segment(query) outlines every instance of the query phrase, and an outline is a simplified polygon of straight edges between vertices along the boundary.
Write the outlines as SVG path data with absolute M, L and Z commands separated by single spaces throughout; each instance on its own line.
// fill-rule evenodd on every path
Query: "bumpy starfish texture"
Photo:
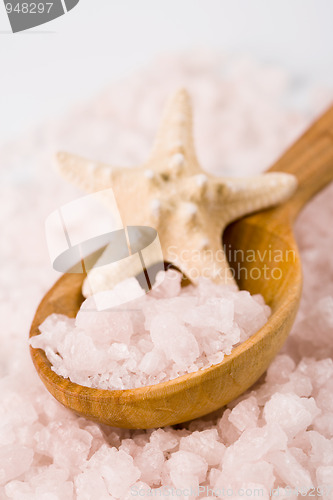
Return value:
M 164 260 L 174 264 L 194 281 L 200 276 L 205 276 L 217 282 L 229 283 L 234 281 L 221 246 L 221 236 L 226 226 L 231 222 L 247 214 L 269 207 L 286 200 L 295 190 L 297 182 L 294 176 L 282 173 L 269 173 L 248 178 L 216 177 L 202 170 L 197 159 L 194 147 L 192 133 L 192 112 L 189 96 L 183 88 L 172 97 L 165 111 L 150 158 L 142 166 L 134 168 L 114 168 L 102 163 L 95 163 L 67 153 L 58 153 L 58 163 L 60 171 L 66 179 L 88 192 L 94 192 L 112 187 L 124 225 L 144 225 L 153 227 L 157 230 L 161 244 Z M 109 266 L 95 267 L 88 274 L 89 286 L 86 281 L 82 291 L 87 296 L 92 293 L 90 287 L 95 291 L 108 290 L 121 280 L 142 272 L 137 260 L 129 258 Z M 158 255 L 153 253 L 145 263 L 147 267 L 155 263 Z

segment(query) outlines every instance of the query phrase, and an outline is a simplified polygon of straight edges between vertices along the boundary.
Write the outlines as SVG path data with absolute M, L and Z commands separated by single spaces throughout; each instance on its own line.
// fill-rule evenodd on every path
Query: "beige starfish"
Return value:
M 105 164 L 95 163 L 67 153 L 58 153 L 59 169 L 66 179 L 88 192 L 93 192 L 112 187 L 124 225 L 144 225 L 154 227 L 158 233 L 165 261 L 171 262 L 195 281 L 198 276 L 203 275 L 218 282 L 234 282 L 221 245 L 221 236 L 226 226 L 234 220 L 252 212 L 268 207 L 286 200 L 294 192 L 297 182 L 294 176 L 282 173 L 270 173 L 247 178 L 217 177 L 204 172 L 199 165 L 194 148 L 192 134 L 192 114 L 189 96 L 185 90 L 180 90 L 171 99 L 165 111 L 150 158 L 142 166 L 134 168 L 114 168 Z M 135 275 L 142 271 L 139 260 L 129 258 L 109 266 L 97 267 L 89 272 L 89 287 L 85 284 L 83 291 L 86 296 L 91 293 L 90 286 L 94 292 L 109 289 L 125 277 Z M 147 267 L 155 262 L 157 255 L 153 252 L 146 262 Z

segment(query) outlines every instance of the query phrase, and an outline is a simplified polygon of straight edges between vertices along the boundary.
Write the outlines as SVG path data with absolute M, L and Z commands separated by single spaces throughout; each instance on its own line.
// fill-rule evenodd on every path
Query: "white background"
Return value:
M 0 3 L 0 143 L 24 131 L 30 126 L 61 113 L 71 105 L 94 93 L 112 80 L 121 78 L 149 61 L 156 54 L 167 51 L 175 51 L 188 48 L 216 48 L 233 53 L 250 54 L 260 61 L 277 63 L 301 79 L 333 86 L 333 1 L 326 0 L 81 0 L 77 6 L 67 14 L 47 24 L 26 32 L 12 34 L 4 6 Z

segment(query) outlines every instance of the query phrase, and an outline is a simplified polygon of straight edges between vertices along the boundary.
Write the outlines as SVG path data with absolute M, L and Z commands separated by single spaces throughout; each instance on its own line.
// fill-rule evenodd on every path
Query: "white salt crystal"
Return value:
M 275 393 L 266 404 L 264 408 L 264 416 L 267 423 L 278 423 L 282 429 L 286 432 L 289 437 L 293 437 L 299 432 L 306 429 L 320 412 L 313 398 L 301 398 L 295 394 L 287 394 Z

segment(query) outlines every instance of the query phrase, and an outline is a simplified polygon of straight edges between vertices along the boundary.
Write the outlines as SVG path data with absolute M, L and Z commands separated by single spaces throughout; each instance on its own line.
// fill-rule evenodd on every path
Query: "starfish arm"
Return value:
M 159 129 L 156 136 L 154 145 L 149 159 L 147 165 L 160 165 L 159 170 L 167 170 L 185 171 L 188 173 L 201 171 L 196 156 L 192 133 L 193 124 L 192 123 L 192 109 L 189 95 L 186 90 L 180 88 L 171 98 L 165 109 Z
M 79 188 L 89 192 L 95 192 L 112 187 L 123 176 L 127 169 L 123 168 L 115 168 L 103 163 L 94 162 L 72 154 L 64 152 L 59 152 L 56 157 L 58 170 L 65 179 Z
M 285 173 L 275 172 L 248 178 L 229 178 L 215 179 L 210 182 L 209 191 L 209 195 L 218 214 L 219 210 L 223 215 L 224 221 L 228 223 L 247 214 L 276 205 L 287 200 L 293 193 L 297 186 L 297 180 L 295 176 Z
M 180 238 L 178 244 L 168 246 L 165 250 L 165 260 L 172 263 L 189 278 L 191 282 L 196 283 L 200 277 L 208 278 L 219 284 L 236 284 L 222 246 L 221 234 L 218 232 L 210 237 L 204 234 L 197 233 L 187 235 Z

